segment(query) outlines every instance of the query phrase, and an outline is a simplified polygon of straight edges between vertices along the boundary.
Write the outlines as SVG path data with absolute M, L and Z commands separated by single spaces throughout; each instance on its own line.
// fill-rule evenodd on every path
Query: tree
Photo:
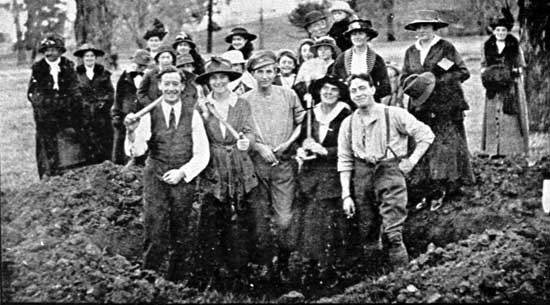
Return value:
M 24 40 L 26 48 L 33 51 L 32 52 L 31 58 L 33 61 L 36 56 L 40 41 L 44 34 L 52 32 L 62 35 L 64 35 L 64 26 L 67 19 L 66 12 L 67 11 L 66 0 L 24 0 L 24 6 L 22 9 L 27 9 L 27 20 L 24 25 L 27 29 Z
M 546 0 L 519 0 L 518 3 L 520 8 L 519 19 L 521 27 L 521 42 L 527 64 L 525 76 L 525 84 L 529 110 L 531 130 L 546 132 L 550 131 L 550 81 L 550 58 L 549 54 L 550 50 L 550 2 Z
M 85 43 L 91 43 L 105 52 L 105 57 L 109 64 L 111 59 L 111 52 L 113 33 L 113 23 L 114 17 L 108 4 L 108 0 L 76 0 L 76 10 L 77 8 L 76 18 L 74 26 L 75 32 L 75 37 L 77 45 Z
M 26 61 L 25 44 L 23 36 L 22 27 L 20 21 L 20 14 L 24 9 L 24 4 L 20 3 L 16 0 L 11 1 L 10 9 L 13 15 L 16 33 L 16 42 L 14 45 L 14 49 L 17 53 L 17 65 L 23 65 Z

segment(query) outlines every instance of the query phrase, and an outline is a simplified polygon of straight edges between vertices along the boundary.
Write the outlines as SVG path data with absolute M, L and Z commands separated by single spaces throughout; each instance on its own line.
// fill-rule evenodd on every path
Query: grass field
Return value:
M 2 104 L 2 117 L 0 121 L 0 158 L 1 182 L 2 190 L 17 189 L 24 185 L 38 181 L 35 158 L 34 125 L 30 103 L 26 99 L 27 84 L 30 77 L 30 66 L 16 67 L 14 57 L 4 58 L 0 70 L 0 100 Z M 449 38 L 463 56 L 472 76 L 463 85 L 467 100 L 470 106 L 470 110 L 466 112 L 466 128 L 470 151 L 475 154 L 480 148 L 481 131 L 484 102 L 484 90 L 481 84 L 479 68 L 481 46 L 483 41 L 487 37 L 477 36 Z M 263 33 L 267 33 L 264 38 L 264 47 L 273 50 L 284 48 L 295 50 L 300 39 L 305 37 L 305 33 L 299 32 L 287 22 L 285 18 L 266 20 Z M 384 58 L 401 65 L 405 50 L 414 41 L 399 41 L 390 43 L 379 40 L 374 40 L 371 45 Z M 531 134 L 531 151 L 534 158 L 538 158 L 544 155 L 550 155 L 550 134 Z M 117 79 L 129 62 L 128 58 L 133 50 L 120 50 L 120 69 L 113 72 L 113 84 Z M 213 50 L 215 54 L 223 53 L 227 46 L 223 41 L 226 31 L 214 33 L 214 42 Z M 252 32 L 259 33 L 259 24 L 250 24 L 246 27 Z M 199 33 L 195 35 L 197 42 L 202 42 L 206 41 L 204 33 Z M 204 58 L 209 58 L 208 53 Z

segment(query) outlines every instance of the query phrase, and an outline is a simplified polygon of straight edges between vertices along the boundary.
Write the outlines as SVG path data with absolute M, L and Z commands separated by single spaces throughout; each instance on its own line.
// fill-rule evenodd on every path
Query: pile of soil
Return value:
M 436 212 L 411 211 L 405 227 L 404 237 L 411 257 L 417 257 L 407 268 L 369 281 L 358 267 L 335 273 L 335 281 L 318 283 L 318 290 L 306 287 L 312 272 L 306 262 L 291 256 L 289 263 L 290 273 L 284 281 L 266 274 L 264 267 L 253 268 L 248 280 L 240 283 L 241 287 L 248 287 L 244 296 L 230 290 L 224 293 L 193 288 L 184 283 L 174 283 L 163 280 L 157 273 L 140 269 L 143 227 L 141 223 L 142 171 L 136 167 L 123 171 L 121 167 L 108 162 L 71 171 L 61 177 L 55 177 L 16 191 L 2 194 L 2 299 L 22 302 L 211 302 L 266 301 L 277 296 L 261 297 L 281 283 L 283 292 L 293 290 L 292 297 L 300 296 L 299 300 L 312 300 L 342 292 L 349 285 L 364 280 L 341 295 L 321 300 L 338 301 L 506 301 L 518 300 L 535 301 L 549 299 L 550 218 L 542 214 L 540 206 L 542 179 L 550 177 L 550 158 L 542 159 L 535 167 L 529 167 L 518 159 L 502 159 L 494 160 L 474 158 L 476 185 L 465 187 L 463 197 L 452 200 Z

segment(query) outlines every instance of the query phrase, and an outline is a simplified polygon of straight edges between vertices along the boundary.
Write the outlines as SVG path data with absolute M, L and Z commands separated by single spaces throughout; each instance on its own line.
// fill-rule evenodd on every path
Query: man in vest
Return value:
M 191 107 L 184 107 L 191 101 L 183 101 L 181 97 L 192 98 L 181 92 L 189 89 L 184 84 L 184 78 L 176 67 L 171 66 L 160 72 L 158 85 L 162 95 L 162 101 L 140 119 L 133 113 L 128 114 L 125 119 L 127 133 L 125 149 L 128 156 L 140 156 L 149 150 L 144 173 L 144 217 L 145 239 L 144 268 L 159 271 L 169 280 L 181 280 L 184 274 L 193 271 L 188 268 L 193 265 L 190 246 L 195 232 L 190 232 L 188 222 L 190 221 L 194 188 L 193 182 L 195 177 L 207 166 L 210 156 L 208 141 L 200 114 Z M 167 271 L 163 269 L 166 254 L 168 257 Z

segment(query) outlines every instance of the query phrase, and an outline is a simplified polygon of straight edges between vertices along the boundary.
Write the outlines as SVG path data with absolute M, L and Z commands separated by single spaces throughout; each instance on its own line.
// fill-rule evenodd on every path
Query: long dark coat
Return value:
M 344 32 L 348 31 L 348 26 L 350 21 L 349 18 L 346 18 L 342 20 L 334 23 L 330 29 L 328 33 L 329 36 L 335 39 L 337 45 L 340 49 L 343 52 L 347 50 L 353 46 L 353 45 L 348 37 L 344 36 Z
M 80 142 L 81 136 L 81 115 L 82 105 L 77 85 L 77 79 L 73 62 L 64 57 L 60 57 L 58 80 L 59 90 L 53 90 L 54 82 L 45 58 L 32 65 L 32 72 L 27 94 L 28 99 L 32 105 L 36 128 L 36 152 L 38 172 L 41 179 L 44 175 L 52 176 L 61 174 L 64 170 L 84 164 L 84 157 L 83 148 Z
M 94 74 L 91 81 L 86 74 L 85 66 L 80 65 L 76 68 L 78 83 L 78 88 L 82 95 L 83 107 L 83 122 L 82 129 L 84 136 L 82 140 L 85 147 L 87 162 L 89 164 L 96 164 L 111 159 L 111 155 L 113 144 L 113 129 L 110 114 L 110 110 L 113 105 L 114 99 L 114 89 L 111 80 L 111 73 L 101 65 L 97 64 L 93 68 Z
M 412 173 L 413 183 L 429 180 L 440 180 L 466 182 L 473 182 L 473 175 L 463 120 L 464 116 L 463 111 L 470 109 L 465 100 L 461 84 L 471 76 L 462 58 L 453 45 L 444 39 L 440 39 L 429 51 L 423 64 L 420 61 L 420 52 L 414 44 L 406 50 L 401 80 L 414 73 L 433 72 L 436 77 L 436 83 L 433 93 L 425 103 L 419 108 L 412 108 L 408 110 L 421 121 L 430 126 L 435 135 L 435 139 L 431 146 Z M 440 67 L 437 63 L 446 58 L 454 63 L 447 71 Z
M 143 75 L 143 73 L 132 71 L 130 72 L 124 71 L 117 82 L 116 89 L 115 98 L 113 106 L 111 109 L 111 117 L 114 129 L 113 146 L 113 150 L 111 158 L 112 161 L 117 164 L 122 164 L 126 162 L 126 158 L 124 150 L 124 145 L 126 130 L 125 126 L 123 122 L 125 117 L 129 113 L 135 113 L 137 109 L 137 89 L 134 82 L 135 77 L 139 75 Z

